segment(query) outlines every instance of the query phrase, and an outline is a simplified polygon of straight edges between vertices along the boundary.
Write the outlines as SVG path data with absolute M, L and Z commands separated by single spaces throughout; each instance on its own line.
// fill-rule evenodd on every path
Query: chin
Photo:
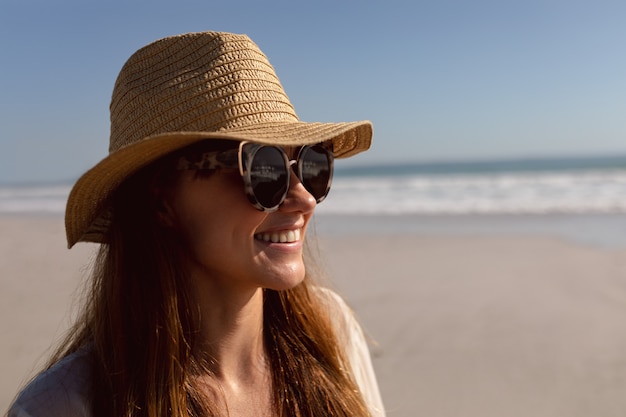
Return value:
M 271 283 L 266 286 L 267 289 L 278 291 L 282 291 L 291 289 L 297 286 L 303 282 L 305 275 L 304 270 L 300 273 L 294 274 L 287 277 L 276 277 Z

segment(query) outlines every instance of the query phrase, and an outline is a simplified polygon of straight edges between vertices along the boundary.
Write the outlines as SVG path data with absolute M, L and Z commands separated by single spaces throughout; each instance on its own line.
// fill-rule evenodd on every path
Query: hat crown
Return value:
M 111 131 L 109 152 L 113 152 L 151 136 L 171 132 L 226 132 L 237 131 L 267 123 L 291 123 L 299 120 L 271 64 L 255 43 L 244 35 L 215 32 L 201 32 L 181 35 L 162 39 L 142 48 L 130 57 L 120 72 L 114 88 L 111 104 Z

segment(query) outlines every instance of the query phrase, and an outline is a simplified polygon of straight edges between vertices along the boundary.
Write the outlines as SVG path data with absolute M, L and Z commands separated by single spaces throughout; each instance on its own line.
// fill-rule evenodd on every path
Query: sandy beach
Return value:
M 426 227 L 397 231 L 392 228 L 337 227 L 339 220 L 319 218 L 317 231 L 325 268 L 334 279 L 335 285 L 357 312 L 365 329 L 376 344 L 371 348 L 383 396 L 390 417 L 436 416 L 524 417 L 623 416 L 626 407 L 626 246 L 585 241 L 549 228 L 510 227 L 493 234 L 488 227 L 471 227 L 467 219 L 441 233 L 441 229 Z M 96 246 L 83 243 L 70 251 L 65 246 L 62 217 L 4 216 L 0 218 L 1 337 L 0 410 L 4 411 L 22 383 L 42 364 L 50 346 L 62 334 L 70 318 L 77 290 Z M 581 233 L 592 237 L 598 230 Z M 416 219 L 403 219 L 408 225 Z M 422 224 L 433 224 L 422 218 Z

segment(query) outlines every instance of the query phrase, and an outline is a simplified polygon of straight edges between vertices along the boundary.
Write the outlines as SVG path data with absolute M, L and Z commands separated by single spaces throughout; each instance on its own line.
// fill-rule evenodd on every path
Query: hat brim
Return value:
M 65 222 L 68 246 L 70 248 L 79 241 L 102 242 L 110 220 L 107 216 L 107 203 L 117 188 L 128 178 L 142 168 L 170 153 L 200 141 L 211 139 L 227 139 L 239 141 L 253 141 L 259 143 L 283 146 L 301 146 L 332 140 L 335 158 L 346 158 L 367 150 L 371 146 L 372 124 L 368 121 L 340 123 L 315 123 L 299 122 L 258 125 L 243 129 L 219 132 L 173 132 L 154 135 L 113 152 L 79 178 L 69 194 L 65 215 Z

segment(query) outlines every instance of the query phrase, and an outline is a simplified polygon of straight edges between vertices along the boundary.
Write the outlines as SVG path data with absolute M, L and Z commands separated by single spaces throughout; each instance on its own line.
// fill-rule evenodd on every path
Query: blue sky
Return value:
M 108 106 L 115 77 L 126 59 L 139 47 L 164 36 L 193 31 L 217 30 L 248 34 L 260 46 L 273 64 L 301 119 L 311 121 L 373 120 L 376 139 L 371 151 L 350 160 L 350 164 L 483 158 L 626 153 L 626 1 L 531 0 L 513 1 L 410 0 L 406 1 L 295 1 L 103 0 L 0 0 L 0 183 L 71 181 L 106 155 L 108 143 Z

